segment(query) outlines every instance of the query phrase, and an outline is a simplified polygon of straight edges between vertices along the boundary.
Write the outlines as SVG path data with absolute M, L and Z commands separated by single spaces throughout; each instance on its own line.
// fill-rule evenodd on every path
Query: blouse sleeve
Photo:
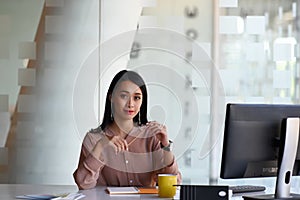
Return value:
M 97 140 L 95 142 L 95 138 L 93 138 L 91 134 L 95 134 L 93 133 L 88 133 L 85 137 L 82 144 L 79 161 L 78 166 L 74 173 L 73 174 L 74 179 L 79 189 L 88 189 L 92 188 L 96 186 L 98 181 L 100 170 L 103 168 L 104 164 L 103 162 L 95 157 L 91 153 L 91 151 L 96 144 Z
M 156 174 L 162 174 L 160 173 L 171 174 L 176 174 L 177 176 L 177 180 L 178 184 L 180 184 L 182 180 L 182 177 L 177 164 L 175 157 L 175 155 L 173 155 L 173 160 L 170 165 L 165 166 L 162 168 L 156 171 Z M 154 141 L 153 151 L 159 151 L 162 155 L 164 154 L 164 150 L 161 148 L 161 144 L 159 140 L 155 137 L 155 143 Z M 158 124 L 156 125 L 163 126 L 159 124 Z

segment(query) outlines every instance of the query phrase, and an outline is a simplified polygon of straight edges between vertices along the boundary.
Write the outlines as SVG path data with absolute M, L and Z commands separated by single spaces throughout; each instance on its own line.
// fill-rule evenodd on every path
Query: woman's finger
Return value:
M 123 140 L 124 150 L 128 151 L 128 144 L 126 140 Z
M 123 151 L 128 150 L 128 145 L 126 141 L 126 140 L 123 139 L 116 136 L 117 137 L 112 138 L 112 140 L 111 140 L 115 147 L 116 153 Z

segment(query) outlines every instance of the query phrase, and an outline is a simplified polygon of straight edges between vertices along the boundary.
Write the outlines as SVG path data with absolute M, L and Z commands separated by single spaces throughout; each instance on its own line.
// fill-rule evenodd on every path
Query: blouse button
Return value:
M 128 160 L 126 160 L 125 163 L 128 164 Z

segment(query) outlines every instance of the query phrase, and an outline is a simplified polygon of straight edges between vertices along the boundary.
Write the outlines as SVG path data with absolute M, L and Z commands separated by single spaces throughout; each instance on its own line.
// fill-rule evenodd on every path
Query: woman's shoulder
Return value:
M 101 133 L 102 132 L 102 128 L 99 126 L 100 127 L 90 129 L 88 132 L 89 133 Z
M 84 140 L 87 141 L 85 140 L 92 141 L 96 141 L 94 140 L 98 141 L 102 136 L 103 138 L 104 132 L 101 128 L 96 128 L 94 129 L 90 129 L 86 134 Z

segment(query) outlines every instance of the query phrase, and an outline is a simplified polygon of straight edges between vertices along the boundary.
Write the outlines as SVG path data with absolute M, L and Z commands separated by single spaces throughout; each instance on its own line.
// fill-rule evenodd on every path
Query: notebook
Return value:
M 154 187 L 107 187 L 106 189 L 109 194 L 156 194 L 158 193 L 158 189 Z

